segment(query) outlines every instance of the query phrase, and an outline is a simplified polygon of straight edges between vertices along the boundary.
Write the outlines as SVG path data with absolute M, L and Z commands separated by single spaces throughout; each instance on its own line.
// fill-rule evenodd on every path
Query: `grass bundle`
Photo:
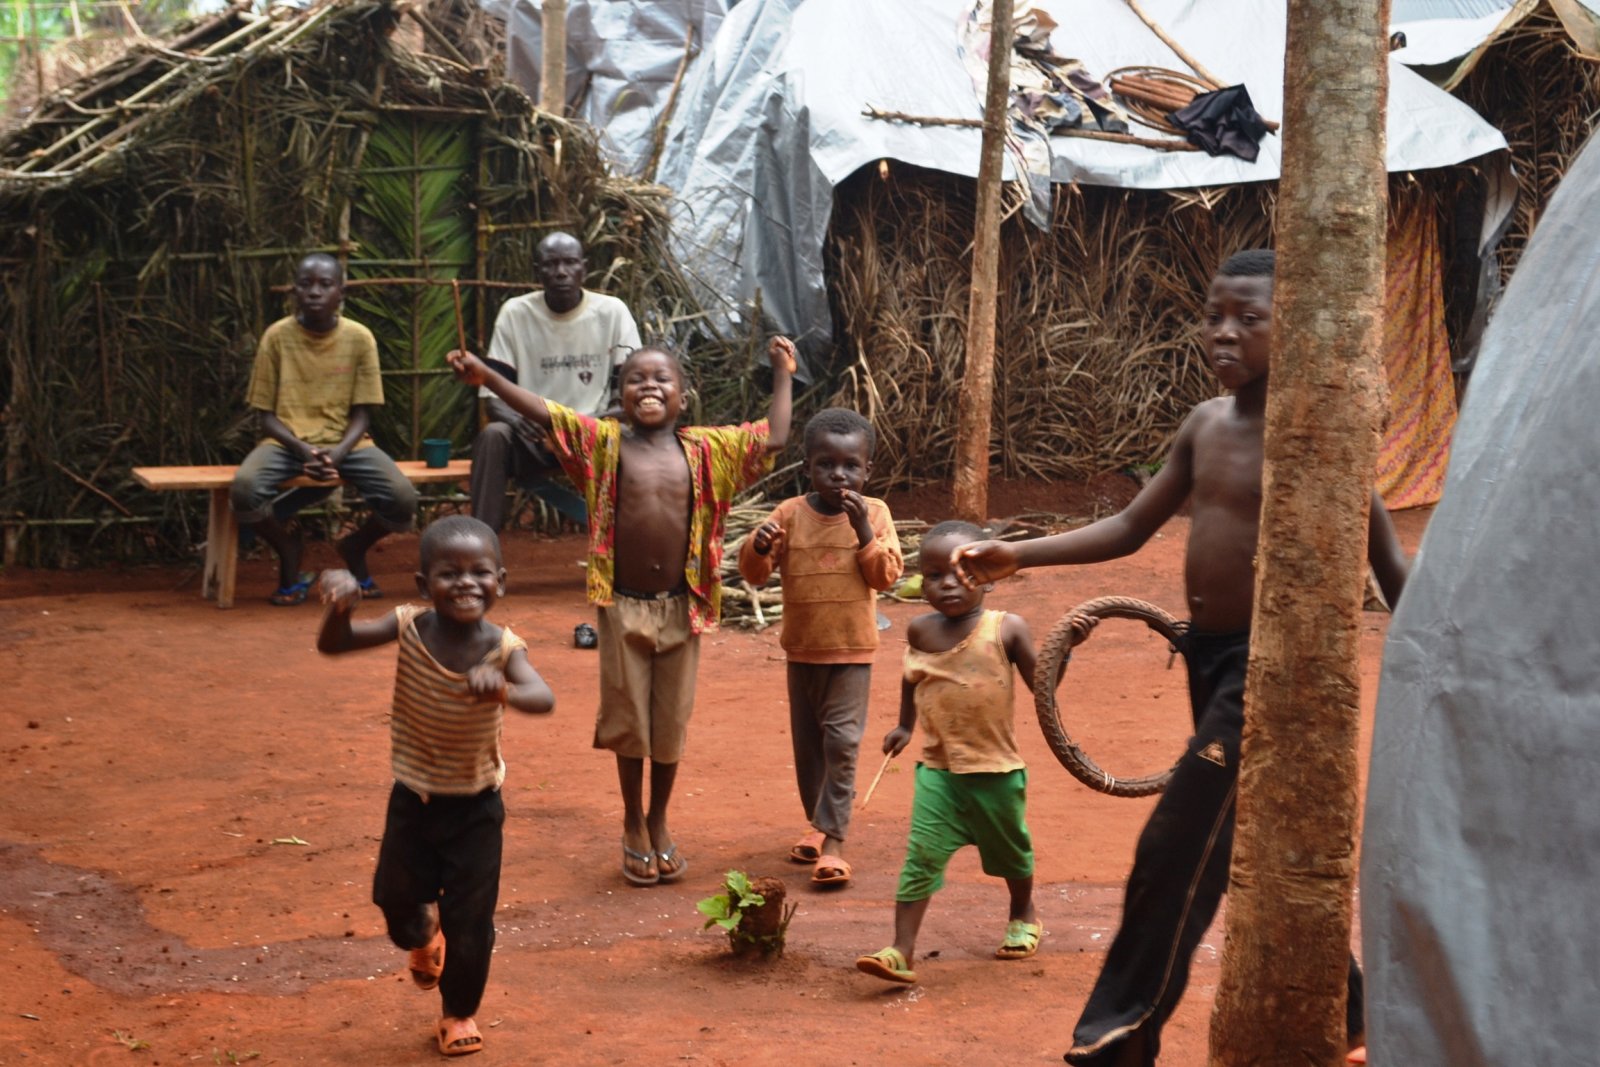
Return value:
M 1197 345 L 1197 326 L 1211 272 L 1226 252 L 1270 242 L 1273 191 L 1259 183 L 1212 191 L 1142 192 L 1075 186 L 1059 190 L 1050 232 L 1041 233 L 1012 218 L 1002 229 L 996 357 L 996 407 L 991 440 L 992 468 L 1009 477 L 1080 478 L 1157 461 L 1178 424 L 1193 404 L 1217 392 Z M 897 164 L 887 180 L 863 172 L 838 189 L 829 246 L 836 328 L 847 354 L 836 403 L 855 406 L 872 420 L 880 437 L 873 483 L 882 489 L 947 478 L 952 468 L 963 366 L 973 219 L 973 184 L 958 177 Z

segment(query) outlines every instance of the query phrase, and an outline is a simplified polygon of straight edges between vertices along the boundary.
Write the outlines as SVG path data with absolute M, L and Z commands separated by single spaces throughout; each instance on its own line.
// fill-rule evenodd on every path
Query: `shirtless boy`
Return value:
M 772 454 L 783 448 L 789 433 L 794 347 L 786 338 L 775 338 L 768 348 L 774 383 L 768 419 L 736 426 L 679 426 L 684 384 L 682 369 L 674 355 L 655 345 L 637 348 L 619 368 L 622 422 L 583 415 L 507 381 L 470 353 L 452 352 L 447 356 L 461 382 L 487 387 L 512 408 L 549 432 L 553 451 L 586 500 L 589 518 L 588 597 L 597 607 L 602 692 L 593 745 L 615 753 L 623 805 L 622 874 L 630 884 L 649 885 L 680 880 L 688 868 L 668 825 L 668 808 L 694 700 L 700 633 L 717 625 L 720 609 L 720 571 L 726 515 L 735 496 L 770 470 Z M 651 761 L 649 809 L 643 801 L 644 761 Z
M 1258 538 L 1275 258 L 1270 250 L 1238 252 L 1222 265 L 1208 292 L 1202 336 L 1210 366 L 1230 395 L 1203 402 L 1184 420 L 1165 465 L 1122 512 L 1077 530 L 1021 544 L 990 541 L 958 548 L 953 561 L 965 580 L 980 583 L 997 580 L 1028 567 L 1101 562 L 1132 554 L 1187 500 L 1192 510 L 1184 576 L 1191 626 L 1184 640 L 1195 734 L 1140 837 L 1126 891 L 1122 923 L 1077 1026 L 1067 1062 L 1094 1067 L 1155 1064 L 1162 1027 L 1181 997 L 1193 952 L 1215 914 L 1228 881 L 1254 582 L 1254 560 Z M 1381 499 L 1374 491 L 1369 526 L 1368 556 L 1388 603 L 1397 604 L 1409 568 Z M 1353 1039 L 1362 1033 L 1361 976 L 1352 959 L 1348 1026 Z

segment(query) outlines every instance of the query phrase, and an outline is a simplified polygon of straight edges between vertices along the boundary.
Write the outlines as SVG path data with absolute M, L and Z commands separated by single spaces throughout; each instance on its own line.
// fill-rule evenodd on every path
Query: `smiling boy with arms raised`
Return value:
M 684 376 L 676 358 L 660 347 L 644 346 L 629 355 L 618 371 L 623 422 L 586 416 L 510 383 L 470 353 L 452 352 L 447 356 L 461 382 L 487 387 L 514 409 L 550 432 L 553 451 L 585 498 L 589 516 L 588 598 L 597 605 L 601 687 L 594 746 L 615 752 L 624 811 L 622 874 L 633 885 L 678 881 L 688 869 L 668 826 L 668 808 L 694 699 L 700 633 L 717 625 L 720 612 L 720 568 L 726 515 L 736 494 L 770 470 L 772 454 L 782 449 L 789 431 L 794 347 L 788 340 L 775 337 L 768 349 L 774 384 L 768 420 L 725 427 L 679 426 Z M 650 760 L 650 808 L 643 804 L 644 761 Z
M 805 425 L 804 442 L 812 492 L 784 501 L 742 544 L 739 559 L 740 574 L 755 587 L 767 581 L 775 566 L 782 571 L 783 614 L 781 644 L 786 654 L 791 733 L 799 791 L 811 830 L 790 851 L 791 860 L 814 863 L 813 884 L 838 887 L 848 883 L 853 871 L 842 855 L 853 803 L 857 757 L 867 718 L 871 665 L 878 646 L 876 592 L 890 588 L 904 570 L 898 539 L 886 504 L 860 494 L 870 470 L 876 433 L 861 414 L 838 407 L 820 411 Z
M 1238 252 L 1221 266 L 1208 294 L 1202 338 L 1213 371 L 1230 394 L 1199 404 L 1181 426 L 1166 464 L 1122 512 L 1080 529 L 1025 543 L 983 542 L 958 549 L 953 562 L 968 582 L 992 582 L 1027 567 L 1100 562 L 1132 554 L 1188 500 L 1191 526 L 1184 569 L 1191 626 L 1183 639 L 1195 733 L 1140 837 L 1127 885 L 1122 921 L 1076 1029 L 1067 1062 L 1095 1067 L 1155 1064 L 1162 1027 L 1182 996 L 1193 952 L 1215 914 L 1228 881 L 1259 523 L 1275 258 L 1269 250 Z M 1389 604 L 1399 601 L 1408 566 L 1380 497 L 1373 492 L 1367 554 Z M 1348 1027 L 1353 1041 L 1362 1033 L 1361 973 L 1351 961 Z
M 539 714 L 553 710 L 554 695 L 528 662 L 525 643 L 508 629 L 489 623 L 487 613 L 504 591 L 505 577 L 497 536 L 479 520 L 455 515 L 431 524 L 421 537 L 417 590 L 432 606 L 408 603 L 373 621 L 354 622 L 351 615 L 362 598 L 359 580 L 347 570 L 327 571 L 322 578 L 322 597 L 329 605 L 317 642 L 319 652 L 337 654 L 398 641 L 400 646 L 391 721 L 392 786 L 372 897 L 384 914 L 391 939 L 409 953 L 412 978 L 424 990 L 439 987 L 444 1009 L 435 1034 L 440 1053 L 457 1056 L 481 1051 L 484 1041 L 474 1021 L 486 985 L 493 945 L 505 811 L 499 790 L 506 776 L 500 741 L 505 706 Z

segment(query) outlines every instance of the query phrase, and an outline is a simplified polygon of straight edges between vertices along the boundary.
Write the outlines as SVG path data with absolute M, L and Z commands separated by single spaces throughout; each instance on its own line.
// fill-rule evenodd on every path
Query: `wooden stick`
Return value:
M 1181 140 L 1165 140 L 1097 130 L 1065 128 L 1053 131 L 1051 135 L 1073 137 L 1136 145 L 1168 151 L 1198 151 L 1195 146 Z M 872 107 L 862 110 L 863 116 L 882 121 L 900 122 L 926 126 L 981 127 L 982 120 L 975 119 L 923 116 Z
M 1217 89 L 1229 84 L 1210 72 L 1194 58 L 1174 39 L 1144 11 L 1137 0 L 1125 0 L 1126 4 L 1146 25 L 1164 43 L 1199 76 Z
M 895 753 L 887 753 L 869 788 L 861 804 L 861 810 L 866 808 L 884 773 L 895 756 Z
M 461 303 L 459 279 L 451 278 L 451 285 L 456 329 L 458 340 L 458 351 L 465 353 L 467 349 Z

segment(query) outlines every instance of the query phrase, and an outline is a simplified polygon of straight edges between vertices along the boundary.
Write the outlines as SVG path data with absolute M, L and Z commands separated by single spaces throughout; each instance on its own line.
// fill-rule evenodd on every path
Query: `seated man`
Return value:
M 341 264 L 329 254 L 315 253 L 303 257 L 296 269 L 293 293 L 295 313 L 268 326 L 260 341 L 248 393 L 248 405 L 258 413 L 263 438 L 240 465 L 232 485 L 231 503 L 241 525 L 250 527 L 277 553 L 281 580 L 270 602 L 281 607 L 303 602 L 316 574 L 299 571 L 304 546 L 298 533 L 289 534 L 286 523 L 298 510 L 329 495 L 340 477 L 356 485 L 372 512 L 364 525 L 338 542 L 337 549 L 367 598 L 380 595 L 367 567 L 366 552 L 387 533 L 408 531 L 414 523 L 417 500 L 415 487 L 367 434 L 371 407 L 384 403 L 377 348 L 370 330 L 340 316 L 345 281 Z M 282 490 L 282 483 L 302 475 L 331 484 Z
M 641 343 L 632 315 L 620 299 L 583 289 L 587 268 L 582 245 L 574 236 L 557 232 L 546 237 L 538 246 L 538 271 L 543 290 L 507 300 L 497 316 L 488 355 L 517 384 L 585 415 L 601 416 L 611 404 L 613 368 Z M 545 444 L 544 431 L 483 388 L 490 419 L 474 440 L 470 489 L 472 514 L 498 532 L 506 523 L 506 481 L 513 476 L 577 525 L 585 525 L 588 518 L 582 497 L 549 479 L 561 471 L 558 463 Z

